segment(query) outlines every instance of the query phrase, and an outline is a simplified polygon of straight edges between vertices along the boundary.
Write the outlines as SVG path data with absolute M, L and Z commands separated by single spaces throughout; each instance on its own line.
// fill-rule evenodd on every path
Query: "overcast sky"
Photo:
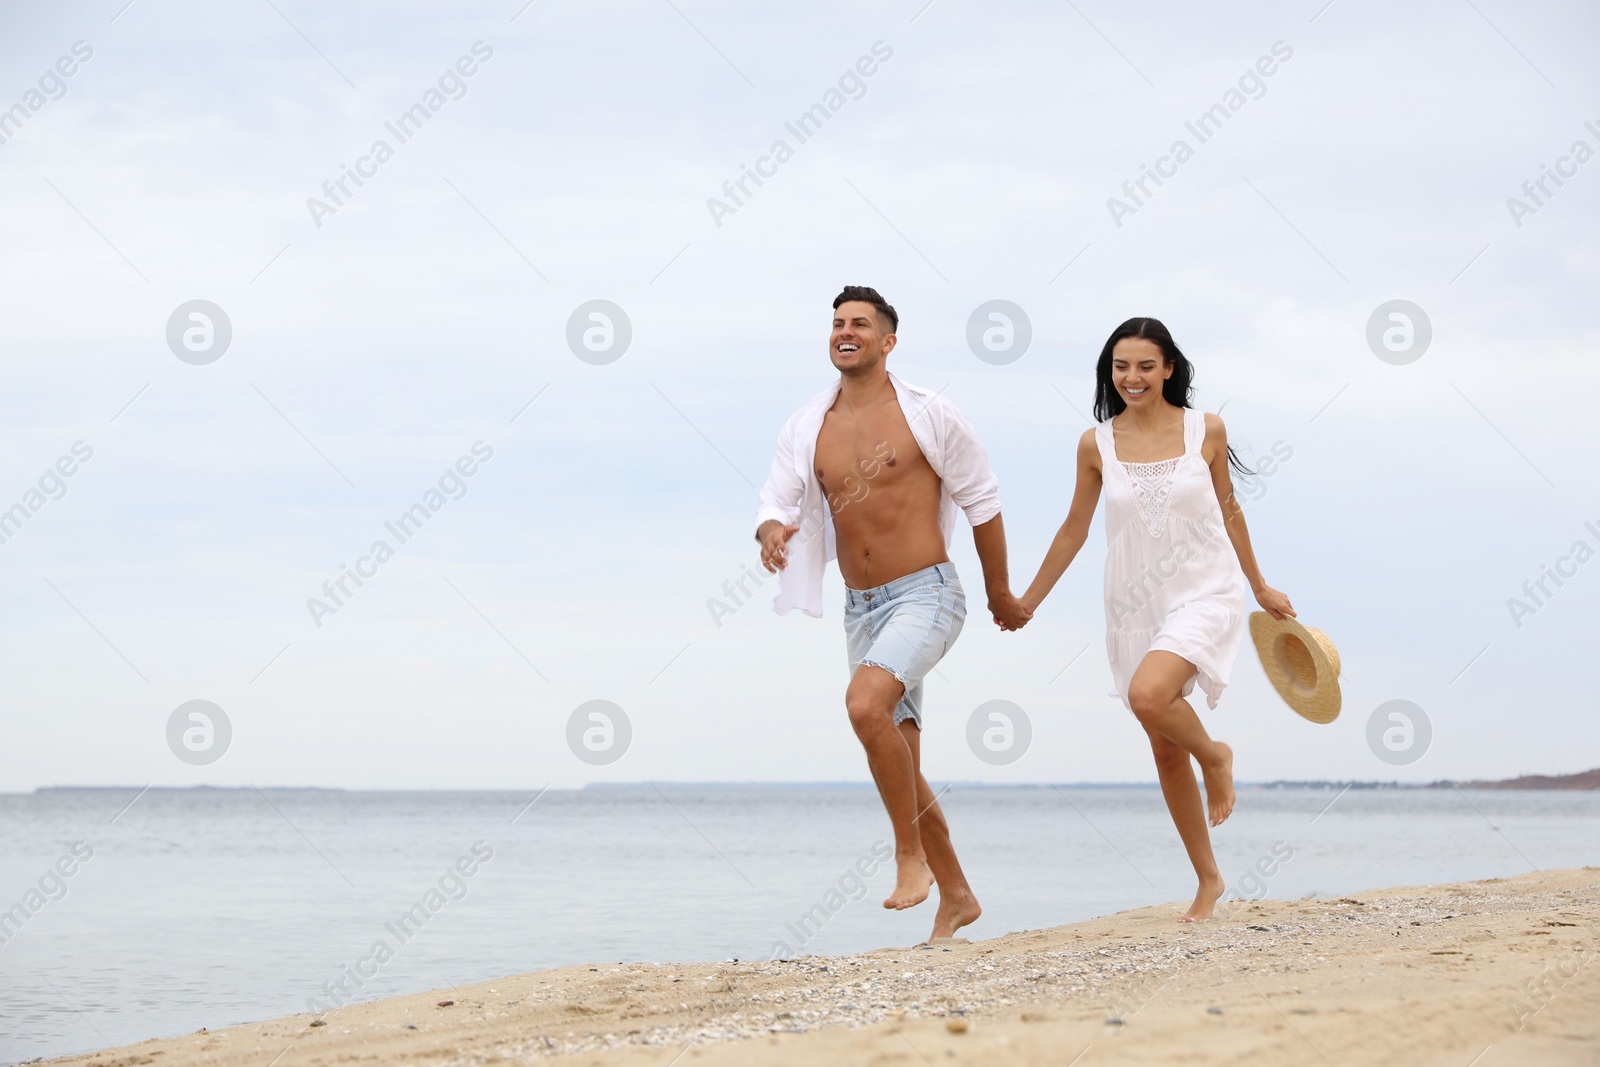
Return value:
M 975 423 L 998 473 L 1019 593 L 1065 513 L 1100 344 L 1130 314 L 1163 318 L 1195 363 L 1199 406 L 1222 413 L 1244 455 L 1292 454 L 1250 489 L 1247 513 L 1265 576 L 1342 649 L 1344 714 L 1328 727 L 1304 723 L 1273 695 L 1248 645 L 1210 728 L 1236 746 L 1241 779 L 1493 777 L 1600 765 L 1590 661 L 1600 570 L 1574 543 L 1600 550 L 1595 421 L 1600 127 L 1592 7 L 1473 2 L 1147 5 L 895 1 L 772 6 L 689 0 L 338 5 L 103 0 L 0 7 L 0 227 L 0 509 L 23 507 L 0 547 L 1 790 L 70 783 L 540 788 L 601 780 L 865 780 L 865 762 L 844 718 L 840 579 L 831 568 L 824 619 L 772 615 L 770 593 L 718 620 L 706 604 L 755 561 L 753 507 L 782 419 L 828 382 L 829 302 L 844 283 L 876 285 L 903 316 L 891 369 L 952 399 Z M 981 612 L 981 575 L 965 527 L 954 552 L 976 610 L 928 686 L 925 761 L 930 778 L 997 781 L 1152 781 L 1144 734 L 1107 691 L 1099 520 L 1087 547 L 1027 631 L 1000 635 Z M 1021 760 L 993 767 L 967 749 L 968 716 L 997 698 L 1026 709 L 1034 739 Z M 600 698 L 626 710 L 633 740 L 615 763 L 590 767 L 566 743 L 573 709 Z M 1422 707 L 1433 736 L 1421 759 L 1393 767 L 1368 748 L 1368 717 L 1392 699 Z M 233 737 L 217 762 L 190 766 L 168 748 L 173 710 L 197 698 L 224 708 Z M 1025 310 L 1033 340 L 1013 363 L 980 361 L 965 339 L 973 310 L 998 298 Z M 632 340 L 612 363 L 585 362 L 568 346 L 568 318 L 592 299 L 624 309 Z M 1368 318 L 1388 300 L 1413 301 L 1432 325 L 1428 349 L 1389 363 L 1368 346 Z M 168 342 L 168 319 L 195 299 L 223 309 L 232 341 L 211 363 L 180 360 Z M 483 459 L 404 545 L 386 529 L 477 444 Z M 336 611 L 314 618 L 306 602 L 384 539 L 395 551 Z M 1529 601 L 1522 586 L 1566 558 L 1569 576 Z M 1228 119 L 1203 142 L 1185 126 L 1219 103 Z M 803 141 L 786 126 L 820 103 L 829 117 Z M 1122 189 L 1149 166 L 1170 175 L 1133 200 Z M 769 175 L 732 200 L 722 188 L 759 164 Z M 418 103 L 421 129 L 388 129 Z

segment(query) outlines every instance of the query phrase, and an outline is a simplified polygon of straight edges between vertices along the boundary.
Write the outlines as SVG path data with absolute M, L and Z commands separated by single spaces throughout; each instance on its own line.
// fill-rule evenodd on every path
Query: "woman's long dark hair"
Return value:
M 1194 368 L 1192 364 L 1184 355 L 1163 323 L 1152 317 L 1133 317 L 1120 324 L 1107 339 L 1096 365 L 1096 386 L 1093 410 L 1096 421 L 1104 421 L 1122 413 L 1128 406 L 1112 382 L 1112 366 L 1113 350 L 1119 341 L 1128 338 L 1144 339 L 1156 345 L 1162 352 L 1165 362 L 1173 367 L 1173 373 L 1163 382 L 1162 395 L 1169 404 L 1181 408 L 1193 408 L 1192 400 Z M 1255 473 L 1244 465 L 1233 448 L 1228 446 L 1229 464 L 1241 474 L 1250 475 Z

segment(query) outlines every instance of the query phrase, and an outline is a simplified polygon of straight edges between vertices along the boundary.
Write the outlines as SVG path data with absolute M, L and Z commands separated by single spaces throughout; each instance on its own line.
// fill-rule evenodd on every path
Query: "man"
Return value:
M 1003 629 L 1019 629 L 1031 615 L 1010 591 L 997 482 L 969 421 L 948 401 L 888 374 L 884 361 L 896 345 L 897 313 L 874 289 L 848 285 L 835 300 L 829 357 L 841 377 L 786 421 L 760 502 L 756 535 L 765 567 L 781 575 L 774 611 L 801 610 L 820 617 L 823 570 L 836 555 L 847 590 L 845 625 L 851 674 L 845 706 L 894 829 L 897 879 L 884 907 L 899 910 L 920 904 L 936 881 L 941 893 L 931 938 L 949 937 L 982 913 L 955 855 L 943 815 L 919 765 L 924 680 L 957 637 L 965 620 L 965 595 L 948 555 L 959 507 L 968 517 L 983 570 L 990 613 Z

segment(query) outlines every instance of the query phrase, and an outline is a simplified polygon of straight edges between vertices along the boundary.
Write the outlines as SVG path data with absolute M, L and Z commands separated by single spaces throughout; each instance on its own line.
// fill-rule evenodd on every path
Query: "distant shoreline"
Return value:
M 1527 775 L 1501 780 L 1438 780 L 1424 783 L 1366 780 L 1278 780 L 1263 782 L 1239 781 L 1237 786 L 1248 789 L 1399 789 L 1412 790 L 1457 788 L 1466 789 L 1534 791 L 1600 791 L 1600 767 L 1588 771 L 1564 775 Z M 725 790 L 763 789 L 768 790 L 864 790 L 873 788 L 871 782 L 836 781 L 788 782 L 641 782 L 589 783 L 576 789 L 556 789 L 552 792 L 621 792 L 651 790 L 659 787 L 671 789 Z M 968 789 L 1158 789 L 1157 782 L 1034 782 L 1000 783 L 955 780 L 938 782 L 933 784 Z M 188 792 L 199 791 L 236 792 L 255 791 L 255 786 L 221 786 L 204 784 L 188 786 L 83 785 L 57 785 L 36 787 L 31 793 L 159 791 L 163 792 Z M 265 786 L 272 791 L 359 793 L 525 793 L 532 789 L 349 789 L 342 787 L 308 786 Z

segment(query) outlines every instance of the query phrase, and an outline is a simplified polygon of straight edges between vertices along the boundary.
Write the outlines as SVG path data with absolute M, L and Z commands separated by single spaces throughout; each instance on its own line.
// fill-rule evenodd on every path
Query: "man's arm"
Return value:
M 963 510 L 972 526 L 975 544 L 983 569 L 989 609 L 996 623 L 1006 630 L 1020 629 L 1031 617 L 1031 613 L 1010 591 L 1005 537 L 1000 508 L 998 484 L 983 447 L 970 423 L 954 405 L 941 401 L 937 410 L 943 422 L 943 469 L 940 474 L 955 503 Z
M 1020 629 L 1031 617 L 1032 613 L 1012 594 L 1009 584 L 1006 543 L 1002 515 L 996 514 L 991 520 L 973 527 L 974 544 L 982 566 L 989 609 L 996 623 L 1004 630 Z
M 998 481 L 989 462 L 987 455 L 970 422 L 954 405 L 941 399 L 937 401 L 941 425 L 942 468 L 938 472 L 953 501 L 966 515 L 974 529 L 998 517 L 1001 510 Z
M 757 516 L 758 526 L 755 536 L 761 547 L 761 563 L 771 572 L 776 572 L 787 565 L 787 542 L 800 527 L 792 521 L 798 517 L 806 487 L 794 468 L 794 420 L 790 419 L 780 434 L 768 479 L 761 490 Z

